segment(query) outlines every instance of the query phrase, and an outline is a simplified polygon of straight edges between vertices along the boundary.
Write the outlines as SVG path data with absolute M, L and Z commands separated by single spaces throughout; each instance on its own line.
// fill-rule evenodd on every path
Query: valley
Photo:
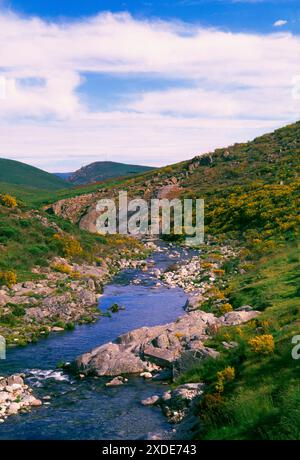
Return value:
M 72 410 L 66 413 L 66 427 L 72 418 L 78 425 L 77 439 L 88 435 L 77 420 L 95 403 L 95 419 L 98 409 L 103 421 L 103 431 L 99 432 L 99 418 L 89 427 L 92 438 L 112 436 L 101 407 L 103 403 L 98 386 L 105 389 L 105 396 L 113 407 L 108 417 L 115 418 L 121 395 L 130 400 L 130 415 L 120 414 L 125 433 L 114 428 L 116 438 L 146 437 L 154 431 L 157 437 L 187 436 L 191 439 L 299 439 L 300 422 L 298 411 L 299 387 L 298 383 L 299 361 L 292 358 L 292 338 L 299 333 L 299 297 L 300 121 L 244 144 L 238 144 L 183 162 L 130 178 L 122 178 L 87 186 L 35 193 L 26 196 L 1 194 L 0 219 L 0 332 L 13 347 L 8 349 L 8 361 L 0 361 L 0 373 L 8 375 L 25 371 L 27 382 L 37 383 L 30 373 L 34 369 L 55 373 L 58 362 L 77 362 L 77 376 L 60 369 L 59 378 L 74 380 L 75 392 L 64 397 L 52 379 L 33 389 L 39 397 L 52 388 L 54 409 L 39 408 L 31 410 L 32 424 L 21 418 L 8 417 L 2 425 L 4 436 L 34 437 L 34 419 L 41 427 L 48 416 L 51 428 L 49 438 L 71 437 L 73 428 L 58 432 L 53 425 L 56 404 L 72 403 Z M 127 190 L 129 197 L 156 198 L 205 198 L 205 243 L 190 250 L 184 249 L 183 239 L 171 234 L 163 242 L 149 243 L 121 235 L 99 235 L 95 233 L 96 203 L 102 197 L 117 197 L 120 190 Z M 149 426 L 142 433 L 134 422 L 148 411 Z M 166 380 L 168 389 L 155 382 L 155 376 L 170 369 Z M 126 308 L 108 316 L 106 309 L 115 303 Z M 118 387 L 106 388 L 108 378 L 120 377 Z M 109 372 L 102 351 L 110 353 Z M 188 399 L 194 403 L 182 406 L 182 394 Z M 135 376 L 144 372 L 150 373 L 149 379 Z M 137 365 L 132 376 L 129 368 L 133 362 Z M 111 402 L 109 391 L 115 395 L 116 406 Z

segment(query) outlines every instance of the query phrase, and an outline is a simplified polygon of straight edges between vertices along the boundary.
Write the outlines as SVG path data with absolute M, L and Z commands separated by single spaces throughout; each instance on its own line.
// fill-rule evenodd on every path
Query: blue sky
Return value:
M 299 119 L 300 57 L 300 2 L 296 0 L 203 0 L 119 1 L 115 0 L 63 1 L 17 0 L 0 2 L 0 142 L 2 156 L 27 162 L 51 171 L 70 171 L 92 161 L 104 159 L 154 165 L 162 165 L 185 159 L 214 148 L 238 141 L 244 141 L 285 124 Z
M 158 0 L 154 1 L 148 0 L 131 0 L 127 1 L 111 0 L 90 0 L 86 1 L 78 0 L 71 1 L 53 0 L 46 1 L 36 0 L 17 0 L 3 2 L 7 7 L 24 14 L 37 15 L 49 19 L 88 17 L 103 11 L 110 11 L 115 12 L 128 11 L 138 18 L 145 18 L 154 17 L 166 19 L 177 19 L 188 22 L 199 23 L 205 26 L 211 26 L 220 27 L 234 31 L 271 32 L 273 23 L 280 18 L 288 21 L 288 30 L 300 32 L 300 9 L 298 0 Z

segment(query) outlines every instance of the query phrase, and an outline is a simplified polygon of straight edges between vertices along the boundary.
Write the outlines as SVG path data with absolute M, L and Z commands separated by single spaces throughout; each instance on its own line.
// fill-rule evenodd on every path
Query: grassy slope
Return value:
M 100 236 L 79 229 L 76 225 L 55 216 L 45 215 L 42 211 L 38 212 L 38 216 L 43 216 L 48 220 L 49 226 L 43 225 L 40 219 L 33 213 L 28 211 L 27 207 L 23 208 L 10 209 L 0 205 L 0 271 L 5 271 L 12 270 L 17 273 L 19 281 L 30 279 L 33 277 L 31 270 L 35 265 L 48 266 L 51 259 L 55 256 L 64 256 L 60 243 L 55 240 L 54 236 L 57 232 L 55 228 L 51 228 L 51 223 L 57 224 L 63 230 L 67 236 L 74 238 L 79 242 L 83 249 L 82 255 L 75 258 L 78 263 L 85 261 L 91 263 L 103 258 L 108 257 L 118 258 L 120 251 L 124 249 L 130 251 L 136 249 L 141 249 L 141 245 L 135 240 L 117 235 Z
M 25 187 L 25 192 L 27 188 L 31 189 L 50 190 L 56 190 L 68 187 L 68 183 L 56 176 L 26 164 L 17 161 L 0 158 L 0 188 L 3 190 L 6 184 L 10 184 L 10 186 L 18 186 Z
M 227 285 L 226 294 L 234 308 L 244 305 L 251 305 L 262 312 L 258 319 L 240 327 L 222 330 L 207 344 L 216 348 L 221 352 L 220 360 L 204 362 L 181 377 L 181 382 L 203 381 L 207 383 L 206 395 L 196 411 L 199 418 L 199 424 L 195 437 L 203 439 L 300 439 L 300 419 L 298 407 L 300 400 L 300 387 L 298 379 L 300 362 L 291 358 L 293 336 L 300 333 L 299 315 L 300 311 L 300 252 L 299 219 L 300 199 L 300 122 L 254 140 L 252 143 L 237 145 L 231 148 L 218 150 L 215 155 L 214 166 L 202 167 L 192 176 L 185 193 L 206 196 L 206 221 L 207 231 L 224 242 L 229 237 L 236 239 L 245 247 L 234 267 L 246 267 L 246 273 L 237 275 L 234 271 L 226 276 Z M 275 352 L 265 355 L 252 351 L 248 341 L 252 338 L 266 334 L 274 336 Z M 216 391 L 217 372 L 229 367 L 234 367 L 236 375 L 234 381 L 226 383 L 224 393 L 220 394 Z M 236 349 L 225 351 L 222 341 L 236 341 L 239 345 Z
M 300 413 L 298 409 L 300 398 L 300 388 L 299 381 L 300 361 L 292 359 L 291 353 L 292 349 L 291 338 L 300 333 L 299 315 L 300 311 L 299 296 L 300 276 L 299 241 L 287 245 L 276 254 L 270 254 L 261 258 L 247 274 L 231 277 L 231 301 L 234 307 L 248 304 L 258 306 L 262 313 L 256 320 L 240 327 L 233 327 L 220 330 L 213 340 L 208 341 L 207 345 L 215 347 L 221 352 L 221 358 L 213 362 L 208 361 L 192 369 L 180 378 L 179 383 L 198 381 L 205 381 L 208 385 L 206 396 L 197 409 L 199 420 L 199 429 L 194 436 L 203 439 L 300 439 Z M 266 356 L 251 352 L 247 340 L 259 334 L 272 334 L 275 340 L 275 352 Z M 229 366 L 235 367 L 236 379 L 227 385 L 221 399 L 216 399 L 215 387 L 217 372 Z M 225 351 L 221 341 L 235 340 L 239 345 L 236 350 Z
M 108 161 L 102 161 L 100 162 L 95 162 L 83 167 L 77 171 L 72 174 L 69 179 L 73 184 L 77 185 L 81 185 L 91 183 L 99 182 L 105 180 L 119 177 L 124 176 L 130 176 L 153 170 L 153 168 L 147 166 L 133 165 L 126 164 Z

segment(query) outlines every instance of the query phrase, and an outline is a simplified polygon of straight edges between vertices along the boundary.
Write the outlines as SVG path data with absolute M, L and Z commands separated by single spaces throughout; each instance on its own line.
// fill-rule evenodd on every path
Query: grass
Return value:
M 54 175 L 31 166 L 17 161 L 0 158 L 0 182 L 17 186 L 32 188 L 33 183 L 35 189 L 44 190 L 56 190 L 68 187 L 68 183 L 60 178 Z
M 0 271 L 5 271 L 12 270 L 17 273 L 19 281 L 31 279 L 37 277 L 30 272 L 35 265 L 48 266 L 52 258 L 56 256 L 65 256 L 61 242 L 53 237 L 58 231 L 50 225 L 56 224 L 64 231 L 65 235 L 78 241 L 83 250 L 81 254 L 75 256 L 74 261 L 79 263 L 83 262 L 90 263 L 96 262 L 99 263 L 106 257 L 118 258 L 122 252 L 125 252 L 122 257 L 126 257 L 126 250 L 128 253 L 128 257 L 137 257 L 142 255 L 142 246 L 137 240 L 117 235 L 111 235 L 103 236 L 89 233 L 80 229 L 75 225 L 56 216 L 45 214 L 40 210 L 39 215 L 47 218 L 48 222 L 46 227 L 34 213 L 30 213 L 25 209 L 21 208 L 11 209 L 0 205 Z M 134 249 L 138 250 L 138 255 L 134 255 Z
M 235 307 L 248 304 L 263 311 L 256 319 L 239 327 L 222 328 L 215 337 L 206 343 L 221 352 L 220 359 L 206 361 L 181 376 L 178 383 L 205 381 L 207 385 L 206 395 L 197 410 L 200 424 L 197 437 L 201 439 L 220 439 L 224 440 L 247 439 L 300 439 L 300 413 L 298 409 L 300 398 L 300 386 L 299 381 L 300 361 L 293 359 L 291 354 L 293 346 L 291 341 L 293 336 L 300 334 L 300 323 L 299 319 L 300 309 L 299 295 L 300 277 L 299 243 L 293 243 L 282 249 L 279 253 L 267 256 L 257 262 L 255 268 L 247 274 L 233 277 L 231 287 L 231 302 Z M 271 333 L 275 341 L 275 352 L 265 356 L 251 351 L 248 343 L 251 338 Z M 236 379 L 228 385 L 220 398 L 216 398 L 215 385 L 218 372 L 228 366 L 235 367 Z M 225 350 L 221 342 L 225 340 L 235 341 L 240 345 L 232 350 Z M 267 299 L 263 305 L 261 299 Z

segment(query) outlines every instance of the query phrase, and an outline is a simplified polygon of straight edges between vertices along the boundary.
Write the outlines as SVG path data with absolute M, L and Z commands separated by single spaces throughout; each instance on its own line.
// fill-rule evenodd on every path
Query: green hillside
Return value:
M 0 158 L 0 186 L 2 191 L 5 187 L 5 183 L 11 186 L 25 187 L 30 189 L 49 190 L 58 190 L 70 186 L 68 183 L 54 175 L 29 165 L 13 160 Z
M 75 185 L 79 185 L 95 183 L 114 178 L 125 176 L 131 176 L 155 169 L 147 166 L 132 165 L 108 161 L 98 161 L 100 162 L 95 162 L 83 167 L 69 176 L 68 179 L 71 183 Z

